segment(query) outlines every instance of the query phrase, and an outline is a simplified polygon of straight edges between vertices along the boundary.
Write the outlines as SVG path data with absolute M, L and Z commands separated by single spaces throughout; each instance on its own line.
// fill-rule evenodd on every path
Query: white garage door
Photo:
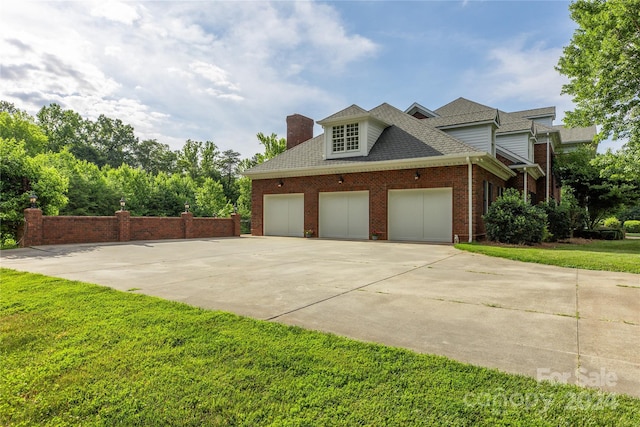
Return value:
M 388 238 L 392 240 L 429 241 L 438 242 L 452 242 L 452 188 L 447 188 L 430 189 L 388 190 L 388 219 L 389 225 Z
M 356 192 L 327 192 L 319 194 L 319 236 L 331 238 L 368 239 L 369 233 L 369 195 L 368 191 L 358 191 Z
M 267 195 L 264 196 L 263 211 L 263 219 L 264 235 L 279 236 L 291 236 L 302 237 L 304 230 L 304 194 Z

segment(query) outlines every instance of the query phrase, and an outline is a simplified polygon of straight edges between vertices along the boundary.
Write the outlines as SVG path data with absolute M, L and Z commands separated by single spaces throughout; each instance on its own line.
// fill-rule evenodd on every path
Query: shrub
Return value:
M 626 232 L 635 233 L 640 233 L 640 220 L 628 220 L 624 222 L 624 228 Z
M 544 238 L 545 241 L 555 241 L 569 238 L 571 235 L 572 227 L 572 223 L 569 211 L 567 207 L 563 205 L 557 205 L 554 200 L 547 203 L 542 203 L 539 205 L 545 212 L 547 216 L 547 234 Z
M 628 208 L 623 211 L 617 216 L 620 221 L 624 223 L 625 222 L 629 220 L 640 220 L 640 205 L 636 205 L 638 206 L 633 206 Z
M 621 228 L 621 222 L 615 217 L 610 217 L 605 219 L 603 223 L 604 227 L 609 228 L 613 228 L 617 229 Z
M 520 193 L 514 189 L 507 189 L 504 193 L 502 197 L 498 198 L 489 208 L 487 214 L 483 216 L 485 222 L 488 239 L 499 242 L 515 244 L 528 244 L 539 243 L 542 239 L 547 220 L 547 216 L 542 208 L 535 207 L 524 201 Z

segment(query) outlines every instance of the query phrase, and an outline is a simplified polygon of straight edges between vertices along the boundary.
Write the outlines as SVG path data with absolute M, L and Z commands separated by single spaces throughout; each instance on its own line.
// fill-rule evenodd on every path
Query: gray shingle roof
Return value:
M 346 117 L 361 115 L 367 113 L 367 111 L 357 105 L 354 104 L 326 118 L 319 121 L 320 122 L 329 121 Z
M 434 110 L 438 115 L 443 116 L 452 116 L 471 113 L 483 111 L 488 110 L 494 110 L 496 109 L 461 97 L 457 99 L 435 110 Z
M 418 158 L 422 158 L 465 153 L 477 153 L 478 150 L 428 125 L 423 121 L 410 116 L 390 105 L 385 103 L 369 111 L 370 116 L 383 122 L 392 124 L 384 130 L 371 150 L 368 156 L 362 156 L 337 159 L 324 159 L 324 134 L 319 135 L 290 149 L 270 160 L 245 171 L 248 175 L 260 173 L 310 168 L 323 168 L 341 165 L 365 164 L 371 162 L 387 161 Z M 356 106 L 352 111 L 358 115 L 368 112 Z M 346 117 L 345 114 L 338 117 Z
M 496 109 L 488 109 L 486 110 L 479 111 L 456 115 L 451 115 L 431 118 L 423 119 L 428 125 L 435 127 L 444 127 L 465 124 L 471 125 L 484 122 L 497 120 L 498 113 Z
M 501 123 L 500 127 L 497 129 L 496 133 L 497 135 L 514 132 L 526 132 L 528 131 L 533 132 L 533 123 L 529 120 L 519 120 L 513 121 L 513 120 L 505 123 Z M 505 116 L 501 114 L 501 118 Z
M 523 118 L 529 118 L 544 117 L 551 116 L 555 118 L 556 114 L 556 106 L 551 106 L 549 107 L 545 107 L 533 109 L 510 112 L 510 114 Z
M 562 125 L 555 125 L 553 128 L 560 131 L 561 140 L 563 144 L 579 143 L 592 142 L 594 137 L 597 133 L 597 129 L 595 125 L 587 127 L 583 127 L 567 128 Z

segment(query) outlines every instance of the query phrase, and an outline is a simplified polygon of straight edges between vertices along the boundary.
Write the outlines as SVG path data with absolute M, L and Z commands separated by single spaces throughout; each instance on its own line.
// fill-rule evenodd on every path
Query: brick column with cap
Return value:
M 118 241 L 125 242 L 130 240 L 130 212 L 125 210 L 121 211 L 116 211 L 115 215 L 118 219 Z
M 181 217 L 183 222 L 184 238 L 187 239 L 194 238 L 193 225 L 193 220 L 194 216 L 192 212 L 182 212 Z
M 22 238 L 20 242 L 20 246 L 25 247 L 41 245 L 43 236 L 43 218 L 42 211 L 37 208 L 28 208 L 24 210 L 24 222 Z

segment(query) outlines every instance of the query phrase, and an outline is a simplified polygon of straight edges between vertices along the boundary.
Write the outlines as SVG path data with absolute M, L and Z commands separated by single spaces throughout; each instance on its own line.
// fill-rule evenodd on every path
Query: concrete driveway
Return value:
M 48 246 L 7 251 L 1 254 L 3 267 L 94 283 L 160 297 L 210 309 L 224 310 L 252 317 L 324 331 L 354 338 L 446 356 L 460 361 L 539 378 L 556 378 L 571 383 L 581 381 L 604 390 L 640 396 L 640 275 L 569 269 L 522 263 L 463 252 L 446 245 L 242 236 L 238 238 Z

